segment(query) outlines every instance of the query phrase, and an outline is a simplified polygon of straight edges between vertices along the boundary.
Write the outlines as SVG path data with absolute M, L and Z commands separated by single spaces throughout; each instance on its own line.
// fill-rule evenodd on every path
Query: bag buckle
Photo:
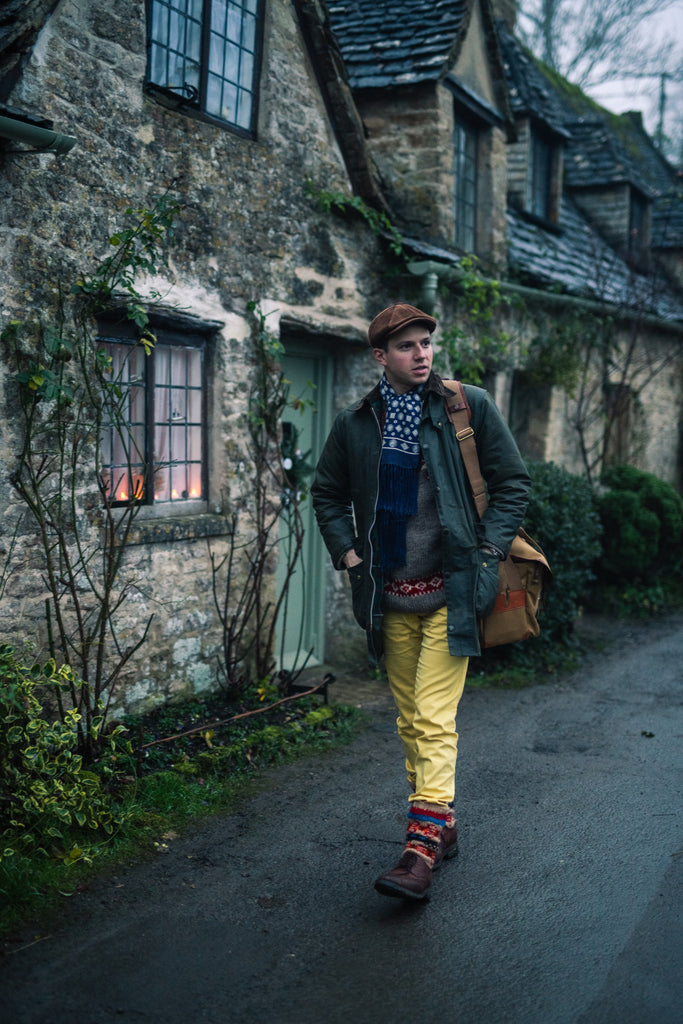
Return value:
M 456 438 L 459 442 L 472 436 L 474 436 L 474 430 L 469 426 L 460 431 L 456 432 Z

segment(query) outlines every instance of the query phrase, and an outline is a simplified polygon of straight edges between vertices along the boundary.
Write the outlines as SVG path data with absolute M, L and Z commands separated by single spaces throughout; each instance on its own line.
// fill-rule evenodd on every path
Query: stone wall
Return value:
M 451 146 L 444 146 L 444 140 L 452 138 L 452 98 L 449 92 L 430 83 L 420 86 L 399 88 L 392 93 L 370 93 L 356 97 L 367 130 L 369 149 L 379 169 L 390 203 L 398 222 L 409 235 L 423 237 L 436 243 L 450 244 L 453 233 L 453 179 Z
M 135 283 L 171 316 L 175 310 L 215 327 L 206 351 L 209 363 L 208 430 L 209 494 L 201 509 L 144 507 L 137 521 L 137 541 L 126 550 L 124 576 L 137 582 L 118 618 L 123 638 L 135 638 L 153 614 L 147 642 L 120 682 L 121 701 L 139 707 L 215 686 L 220 631 L 212 601 L 209 548 L 225 551 L 230 515 L 249 506 L 249 471 L 245 443 L 248 389 L 252 371 L 250 301 L 260 302 L 276 335 L 282 313 L 328 336 L 359 335 L 379 285 L 370 268 L 377 265 L 377 241 L 356 223 L 321 214 L 305 189 L 309 178 L 315 187 L 350 192 L 346 172 L 291 5 L 285 0 L 271 0 L 268 9 L 256 140 L 245 139 L 222 127 L 164 107 L 145 93 L 145 0 L 110 0 L 94 5 L 84 0 L 61 0 L 41 32 L 29 63 L 7 103 L 15 108 L 51 118 L 59 131 L 75 136 L 78 144 L 67 157 L 0 155 L 0 324 L 56 317 L 56 286 L 69 284 L 109 252 L 108 239 L 122 224 L 126 207 L 149 207 L 167 188 L 182 204 L 168 270 Z M 37 654 L 45 651 L 44 588 L 41 582 L 34 524 L 24 517 L 15 549 L 16 568 L 0 606 L 0 634 L 14 641 L 30 636 Z M 7 481 L 18 443 L 13 367 L 0 365 L 3 415 L 0 454 L 2 538 L 6 549 L 21 509 Z
M 618 185 L 593 189 L 578 189 L 573 191 L 572 196 L 579 209 L 617 251 L 626 252 L 628 240 L 630 209 L 629 205 L 630 187 L 627 183 Z

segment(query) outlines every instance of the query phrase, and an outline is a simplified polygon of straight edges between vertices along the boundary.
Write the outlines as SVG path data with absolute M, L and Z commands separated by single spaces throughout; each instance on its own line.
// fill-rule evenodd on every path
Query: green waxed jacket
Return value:
M 482 474 L 488 490 L 489 507 L 481 521 L 477 515 L 455 431 L 446 414 L 445 397 L 449 394 L 438 376 L 432 372 L 426 384 L 419 436 L 422 454 L 433 485 L 442 532 L 442 550 L 450 654 L 457 656 L 479 655 L 478 616 L 488 614 L 495 600 L 498 572 L 497 561 L 479 550 L 486 541 L 506 554 L 526 511 L 530 478 L 509 429 L 488 393 L 479 387 L 465 386 Z M 367 632 L 372 652 L 380 654 L 383 579 L 377 561 L 377 544 L 375 524 L 382 432 L 382 402 L 378 386 L 359 402 L 338 415 L 322 452 L 311 491 L 318 526 L 336 569 L 341 569 L 343 555 L 353 547 L 363 563 L 349 571 L 355 619 Z

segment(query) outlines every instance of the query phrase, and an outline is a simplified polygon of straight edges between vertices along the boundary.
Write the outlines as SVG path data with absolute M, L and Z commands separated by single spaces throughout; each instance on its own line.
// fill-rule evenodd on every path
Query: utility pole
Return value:
M 659 111 L 658 123 L 654 140 L 657 147 L 661 153 L 664 149 L 665 142 L 664 123 L 667 97 L 666 96 L 666 80 L 670 76 L 668 72 L 662 72 L 660 78 Z

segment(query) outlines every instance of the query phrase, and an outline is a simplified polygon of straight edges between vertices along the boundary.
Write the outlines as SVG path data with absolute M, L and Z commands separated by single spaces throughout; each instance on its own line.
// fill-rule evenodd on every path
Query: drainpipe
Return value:
M 567 307 L 577 309 L 583 312 L 604 315 L 609 308 L 618 320 L 629 320 L 636 319 L 645 325 L 672 333 L 683 335 L 683 324 L 676 321 L 668 321 L 651 314 L 638 316 L 621 307 L 611 307 L 606 303 L 565 294 L 552 292 L 501 280 L 496 282 L 504 294 L 516 295 L 532 303 L 541 303 L 546 307 Z M 422 279 L 420 298 L 420 308 L 429 313 L 433 313 L 439 280 L 454 284 L 461 282 L 466 274 L 461 267 L 436 261 L 412 261 L 406 266 L 410 273 Z M 485 283 L 493 283 L 492 279 L 482 278 Z
M 439 280 L 443 280 L 449 283 L 458 283 L 464 277 L 464 273 L 460 267 L 428 260 L 429 261 L 413 261 L 407 264 L 407 268 L 410 273 L 422 278 L 420 296 L 420 308 L 427 313 L 433 313 L 435 306 Z
M 33 147 L 29 150 L 12 150 L 13 153 L 24 153 L 43 152 L 64 155 L 70 151 L 76 143 L 75 138 L 15 118 L 0 116 L 0 137 L 23 143 Z

